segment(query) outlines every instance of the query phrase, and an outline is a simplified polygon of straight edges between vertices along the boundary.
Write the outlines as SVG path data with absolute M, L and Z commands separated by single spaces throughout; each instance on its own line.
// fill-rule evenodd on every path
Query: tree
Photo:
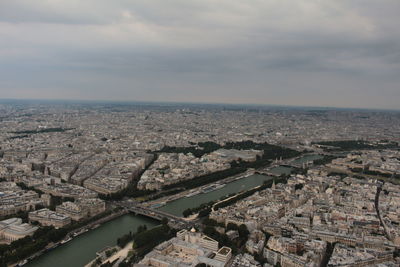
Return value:
M 212 219 L 211 219 L 208 217 L 203 220 L 203 224 L 209 226 L 217 226 L 218 224 L 218 222 L 216 220 Z
M 301 184 L 295 184 L 295 190 L 301 190 L 304 186 L 304 185 L 300 183 Z
M 204 217 L 208 216 L 211 212 L 211 208 L 209 207 L 201 210 L 200 211 L 198 215 L 200 217 Z
M 238 226 L 236 224 L 232 223 L 228 223 L 227 228 L 227 230 L 238 230 Z
M 183 211 L 183 216 L 186 217 L 190 216 L 192 214 L 192 210 L 189 208 Z
M 108 249 L 105 253 L 106 257 L 109 258 L 113 253 L 113 251 L 109 250 Z
M 161 222 L 163 225 L 167 225 L 168 223 L 168 219 L 165 217 L 163 217 L 161 221 Z
M 239 236 L 240 238 L 244 238 L 247 239 L 249 234 L 249 232 L 246 225 L 245 224 L 241 224 L 238 228 Z
M 139 227 L 138 225 L 137 232 L 138 233 L 139 233 L 143 232 L 147 230 L 147 226 L 145 225 L 140 225 Z
M 158 241 L 162 241 L 170 238 L 171 234 L 171 230 L 168 225 L 162 225 L 157 227 L 156 227 L 146 231 L 136 233 L 133 238 L 134 238 L 134 241 L 138 247 L 140 247 L 154 243 L 157 243 Z

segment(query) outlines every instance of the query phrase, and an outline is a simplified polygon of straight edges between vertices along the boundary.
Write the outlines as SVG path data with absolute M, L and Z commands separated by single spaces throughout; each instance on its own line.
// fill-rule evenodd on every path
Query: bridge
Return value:
M 290 158 L 282 160 L 282 159 L 279 160 L 277 159 L 268 167 L 266 171 L 267 171 L 272 168 L 281 166 L 295 168 L 302 168 L 307 167 L 311 165 L 313 165 L 313 160 L 310 160 L 306 162 L 302 163 L 296 163 L 297 160 L 309 155 L 313 155 L 316 153 L 306 153 L 294 158 Z
M 188 221 L 181 217 L 176 216 L 159 210 L 146 207 L 138 203 L 126 202 L 120 201 L 122 202 L 115 203 L 119 206 L 122 207 L 135 214 L 144 216 L 152 218 L 160 221 L 164 218 L 168 218 L 168 223 L 171 227 L 179 229 L 186 228 L 190 228 L 196 226 L 195 222 Z
M 282 167 L 295 168 L 295 169 L 300 168 L 308 167 L 313 165 L 313 161 L 309 161 L 302 163 L 294 163 L 292 162 L 301 157 L 296 157 L 298 158 L 286 160 L 282 160 L 274 161 L 272 164 L 265 168 L 257 169 L 257 173 L 266 175 L 271 176 L 280 176 L 276 174 L 269 171 L 271 170 L 271 169 L 282 166 Z
M 308 167 L 313 165 L 313 161 L 306 161 L 308 162 L 300 163 L 290 163 L 282 164 L 279 166 L 294 168 L 301 168 Z
M 266 176 L 278 177 L 280 176 L 271 172 L 265 171 L 256 171 L 255 174 L 265 175 Z

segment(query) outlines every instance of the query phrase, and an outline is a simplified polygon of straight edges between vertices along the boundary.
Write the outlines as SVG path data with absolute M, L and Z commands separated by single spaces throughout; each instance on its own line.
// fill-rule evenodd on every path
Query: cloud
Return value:
M 219 101 L 255 102 L 260 101 L 273 104 L 283 104 L 295 102 L 293 95 L 306 97 L 298 97 L 299 105 L 344 105 L 339 98 L 332 102 L 332 92 L 341 92 L 346 99 L 359 98 L 361 92 L 368 92 L 361 98 L 377 107 L 398 107 L 392 100 L 394 96 L 400 99 L 400 93 L 394 89 L 399 81 L 400 61 L 400 35 L 396 27 L 399 21 L 400 2 L 396 0 L 383 0 L 378 2 L 370 0 L 337 1 L 303 0 L 293 1 L 287 0 L 221 1 L 201 0 L 186 1 L 138 0 L 133 1 L 123 0 L 114 1 L 100 0 L 51 0 L 41 1 L 19 0 L 2 0 L 0 6 L 0 97 L 23 97 L 29 95 L 54 98 L 70 96 L 74 98 L 119 97 L 108 89 L 117 86 L 120 99 L 163 100 L 213 101 L 215 97 L 206 94 L 217 94 Z M 345 105 L 360 105 L 360 101 L 347 101 Z M 379 99 L 379 104 L 373 104 L 373 97 Z M 204 94 L 199 94 L 197 90 L 203 90 Z

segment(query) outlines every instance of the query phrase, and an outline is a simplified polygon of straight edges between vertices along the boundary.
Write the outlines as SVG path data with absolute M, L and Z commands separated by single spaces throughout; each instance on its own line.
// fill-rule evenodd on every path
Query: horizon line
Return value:
M 84 103 L 102 103 L 125 104 L 132 104 L 136 103 L 151 104 L 178 104 L 201 105 L 215 105 L 238 106 L 248 106 L 269 107 L 302 108 L 332 109 L 347 110 L 351 109 L 355 110 L 364 111 L 385 111 L 400 112 L 400 109 L 390 108 L 359 107 L 353 107 L 325 106 L 303 105 L 277 104 L 246 103 L 215 102 L 177 101 L 169 101 L 167 100 L 163 101 L 141 100 L 116 100 L 94 99 L 72 99 L 50 98 L 0 98 L 0 103 L 4 101 L 38 101 L 49 102 L 53 101 L 55 102 Z

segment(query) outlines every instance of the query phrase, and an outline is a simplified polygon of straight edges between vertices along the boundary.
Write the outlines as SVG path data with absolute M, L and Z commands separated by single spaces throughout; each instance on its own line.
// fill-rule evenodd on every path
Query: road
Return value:
M 168 224 L 172 227 L 178 229 L 184 229 L 182 228 L 188 229 L 195 226 L 197 222 L 195 220 L 191 220 L 176 216 L 162 211 L 145 206 L 137 202 L 128 200 L 124 201 L 113 202 L 114 205 L 121 207 L 133 213 L 141 215 L 155 219 L 160 221 L 164 218 L 168 218 Z
M 385 235 L 387 239 L 393 241 L 392 237 L 388 228 L 383 219 L 379 209 L 379 202 L 380 192 L 381 194 L 383 184 L 381 183 L 379 183 L 377 187 L 377 191 L 375 197 L 375 204 L 376 212 L 380 222 L 384 229 Z

